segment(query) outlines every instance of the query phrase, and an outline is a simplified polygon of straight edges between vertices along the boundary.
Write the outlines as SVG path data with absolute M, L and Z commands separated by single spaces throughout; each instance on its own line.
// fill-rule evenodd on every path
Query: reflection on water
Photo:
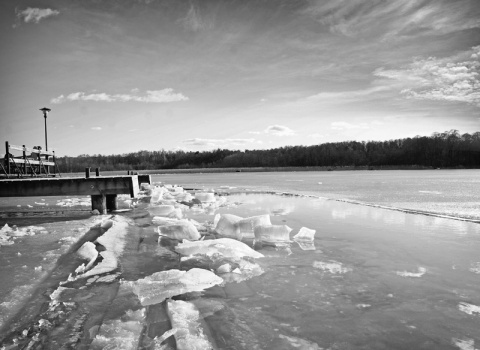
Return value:
M 197 230 L 207 244 L 218 237 L 213 233 L 215 214 L 233 214 L 244 219 L 269 213 L 272 225 L 286 225 L 292 229 L 289 242 L 255 242 L 249 238 L 242 242 L 265 257 L 226 242 L 209 248 L 198 248 L 158 234 L 157 226 L 169 220 L 153 219 L 156 207 L 167 203 L 142 201 L 131 211 L 101 218 L 105 222 L 92 233 L 91 242 L 103 233 L 102 264 L 112 269 L 94 278 L 75 278 L 83 273 L 78 267 L 85 262 L 75 253 L 81 236 L 87 234 L 85 226 L 94 223 L 77 221 L 43 225 L 49 233 L 15 238 L 15 244 L 0 247 L 0 278 L 5 282 L 0 294 L 3 309 L 15 301 L 11 293 L 25 287 L 39 265 L 45 274 L 32 281 L 24 296 L 33 295 L 36 303 L 24 301 L 25 309 L 1 327 L 0 339 L 10 347 L 14 338 L 22 339 L 22 330 L 28 329 L 25 337 L 31 340 L 36 336 L 36 346 L 55 349 L 66 343 L 71 348 L 105 348 L 107 344 L 142 349 L 173 349 L 186 338 L 219 349 L 473 349 L 480 347 L 480 288 L 478 268 L 480 264 L 480 225 L 435 217 L 416 215 L 320 199 L 279 195 L 235 194 L 227 196 L 227 202 L 217 206 L 213 203 L 191 206 L 169 203 L 180 209 L 183 220 L 190 220 L 190 230 Z M 314 230 L 313 241 L 292 241 L 302 228 Z M 199 268 L 209 272 L 189 275 L 183 271 Z M 163 295 L 179 295 L 166 302 Z M 250 256 L 232 256 L 241 251 Z M 202 255 L 188 256 L 202 249 Z M 35 256 L 28 256 L 27 250 L 35 251 Z M 148 296 L 148 304 L 138 296 Z

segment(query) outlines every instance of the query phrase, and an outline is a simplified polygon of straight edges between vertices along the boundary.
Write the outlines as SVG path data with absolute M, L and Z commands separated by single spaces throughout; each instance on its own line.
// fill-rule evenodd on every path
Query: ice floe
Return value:
M 77 275 L 74 277 L 70 276 L 69 280 L 74 280 L 77 278 L 83 278 L 110 272 L 118 268 L 118 258 L 122 255 L 125 245 L 125 238 L 129 224 L 128 219 L 116 215 L 112 220 L 107 220 L 100 223 L 100 227 L 107 229 L 108 230 L 95 241 L 106 248 L 98 254 L 103 258 L 99 263 L 95 265 L 90 269 L 80 267 L 76 271 Z M 96 260 L 96 257 L 93 261 L 95 253 L 93 251 L 94 247 L 90 244 L 84 245 L 78 250 L 80 250 L 79 254 L 90 261 L 87 266 L 90 268 Z
M 286 225 L 259 225 L 254 228 L 255 241 L 265 243 L 286 243 L 291 242 L 289 235 L 292 229 Z
M 476 274 L 480 274 L 480 262 L 478 262 L 473 264 L 472 264 L 470 268 L 469 267 L 469 271 L 474 273 Z
M 333 274 L 344 274 L 348 272 L 352 271 L 352 269 L 343 266 L 342 263 L 335 261 L 332 260 L 327 262 L 318 261 L 314 261 L 313 266 L 313 267 L 324 271 Z
M 143 306 L 151 305 L 159 303 L 168 298 L 190 292 L 200 292 L 215 285 L 223 283 L 223 279 L 219 277 L 212 272 L 204 269 L 193 268 L 188 271 L 183 271 L 175 269 L 157 272 L 142 279 L 135 281 L 123 281 L 124 284 L 131 287 L 133 291 L 138 297 Z
M 160 226 L 158 226 L 157 230 L 160 236 L 165 236 L 173 239 L 182 240 L 184 239 L 189 240 L 198 240 L 201 236 L 196 227 L 193 223 L 187 220 L 180 220 Z
M 236 225 L 238 221 L 242 220 L 242 218 L 238 216 L 231 214 L 217 214 L 214 219 L 214 229 L 216 233 L 222 236 L 227 237 L 238 239 L 242 238 L 238 228 Z
M 468 313 L 466 314 L 472 315 L 476 314 L 480 316 L 480 306 L 475 305 L 464 302 L 460 302 L 458 305 L 458 309 L 463 312 Z
M 203 329 L 199 311 L 193 303 L 180 300 L 169 300 L 167 303 L 167 310 L 172 326 L 172 331 L 169 331 L 174 334 L 178 350 L 206 350 L 213 349 L 213 346 L 208 339 Z
M 452 343 L 460 349 L 463 350 L 477 350 L 479 349 L 475 349 L 475 341 L 472 339 L 464 339 L 452 338 Z
M 14 244 L 14 238 L 19 237 L 28 236 L 32 236 L 38 234 L 48 234 L 48 231 L 44 227 L 38 226 L 34 226 L 18 227 L 14 225 L 10 227 L 7 223 L 0 230 L 0 246 L 5 245 L 10 245 Z
M 200 201 L 204 203 L 211 203 L 216 201 L 214 194 L 215 193 L 209 192 L 196 192 L 195 194 L 195 198 Z
M 129 310 L 121 319 L 108 320 L 102 324 L 97 334 L 93 340 L 89 348 L 94 350 L 107 349 L 119 349 L 132 350 L 137 349 L 144 324 L 145 318 L 145 309 L 140 309 L 136 311 Z
M 419 278 L 423 276 L 426 273 L 427 269 L 423 267 L 419 267 L 418 270 L 418 272 L 398 271 L 397 270 L 396 274 L 402 277 L 410 277 Z
M 280 338 L 288 342 L 292 349 L 307 350 L 321 350 L 324 348 L 319 347 L 317 343 L 311 342 L 307 340 L 291 336 L 288 336 L 280 334 L 279 337 Z
M 254 250 L 247 245 L 234 239 L 226 238 L 219 238 L 219 239 L 199 241 L 192 242 L 186 241 L 177 245 L 174 249 L 179 253 L 186 256 L 200 254 L 211 256 L 218 254 L 226 257 L 237 258 L 245 257 L 258 258 L 264 257 L 264 255 Z

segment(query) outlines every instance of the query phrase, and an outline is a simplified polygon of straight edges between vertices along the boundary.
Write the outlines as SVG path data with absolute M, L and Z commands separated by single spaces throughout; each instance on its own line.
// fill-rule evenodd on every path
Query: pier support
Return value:
M 107 212 L 106 200 L 106 196 L 104 195 L 91 195 L 92 210 L 99 210 L 97 211 L 101 214 L 106 214 Z
M 117 195 L 115 194 L 104 195 L 100 194 L 102 195 L 91 195 L 92 210 L 98 210 L 100 214 L 106 214 L 107 212 L 108 211 L 117 210 Z

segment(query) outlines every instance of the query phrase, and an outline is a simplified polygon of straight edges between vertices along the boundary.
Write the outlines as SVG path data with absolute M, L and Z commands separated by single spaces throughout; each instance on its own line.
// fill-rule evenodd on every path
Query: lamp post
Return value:
M 44 118 L 45 122 L 45 151 L 48 151 L 47 136 L 47 114 L 52 110 L 50 109 L 45 107 L 40 109 L 43 113 Z

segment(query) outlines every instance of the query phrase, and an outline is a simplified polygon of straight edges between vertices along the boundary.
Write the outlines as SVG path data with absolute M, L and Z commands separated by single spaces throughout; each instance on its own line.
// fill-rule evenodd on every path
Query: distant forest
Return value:
M 310 146 L 289 146 L 266 150 L 247 150 L 243 151 L 222 149 L 198 152 L 172 151 L 141 151 L 118 155 L 80 155 L 76 157 L 58 157 L 57 161 L 61 172 L 83 172 L 86 167 L 100 167 L 102 171 L 123 170 L 187 169 L 200 168 L 238 168 L 261 167 L 381 167 L 403 167 L 407 166 L 442 168 L 480 168 L 480 132 L 460 135 L 456 129 L 440 133 L 435 133 L 430 136 L 423 136 L 385 141 L 351 141 L 328 143 Z

